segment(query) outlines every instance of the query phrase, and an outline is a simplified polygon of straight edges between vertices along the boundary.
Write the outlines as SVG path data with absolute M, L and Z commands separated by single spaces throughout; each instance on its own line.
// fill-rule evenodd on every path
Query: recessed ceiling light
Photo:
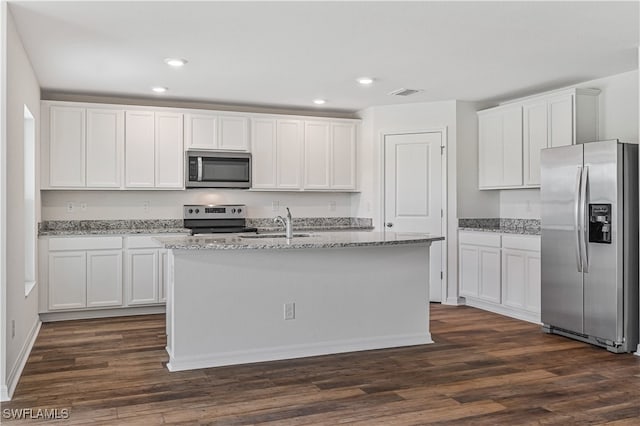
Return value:
M 357 82 L 362 85 L 369 85 L 373 83 L 374 81 L 374 79 L 369 77 L 362 77 L 357 79 Z
M 168 89 L 165 87 L 153 87 L 152 90 L 153 92 L 158 93 L 163 93 L 167 91 Z
M 164 62 L 173 67 L 181 67 L 185 65 L 188 61 L 186 59 L 180 58 L 166 58 Z
M 313 103 L 317 105 L 321 105 L 326 103 L 326 100 L 322 99 L 317 99 L 313 100 Z

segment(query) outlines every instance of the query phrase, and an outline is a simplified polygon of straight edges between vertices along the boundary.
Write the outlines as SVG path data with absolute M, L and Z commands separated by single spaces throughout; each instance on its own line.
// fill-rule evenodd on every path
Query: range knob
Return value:
M 189 209 L 188 212 L 190 214 L 194 213 L 193 212 L 193 209 Z
M 232 208 L 231 211 L 231 213 L 236 213 L 236 209 L 234 208 Z
M 237 210 L 238 213 L 241 213 L 242 211 L 241 207 L 240 209 L 239 207 Z
M 197 214 L 200 212 L 199 209 L 196 208 L 195 211 L 196 215 Z

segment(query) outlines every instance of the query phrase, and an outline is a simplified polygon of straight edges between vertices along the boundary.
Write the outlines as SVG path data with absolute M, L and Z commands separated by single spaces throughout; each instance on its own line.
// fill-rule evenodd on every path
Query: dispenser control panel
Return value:
M 612 213 L 611 204 L 589 204 L 589 242 L 592 243 L 611 244 L 612 223 L 611 225 Z

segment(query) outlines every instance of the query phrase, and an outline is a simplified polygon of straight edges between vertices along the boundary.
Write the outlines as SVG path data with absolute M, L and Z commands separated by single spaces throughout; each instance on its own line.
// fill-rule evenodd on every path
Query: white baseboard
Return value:
M 470 297 L 466 297 L 466 305 L 469 306 L 485 310 L 517 319 L 537 324 L 541 324 L 540 314 L 517 309 L 503 305 L 481 300 Z
M 11 398 L 14 392 L 26 363 L 37 338 L 42 323 L 39 319 L 31 329 L 19 353 L 15 363 L 7 376 L 7 383 L 2 385 L 0 389 L 0 401 L 9 401 Z
M 635 353 L 634 354 L 634 355 L 639 356 L 640 356 L 640 342 L 637 347 L 637 349 Z
M 428 344 L 432 343 L 431 334 L 423 334 L 396 336 L 384 336 L 377 338 L 355 339 L 332 341 L 308 344 L 294 345 L 276 347 L 252 350 L 214 353 L 195 357 L 185 357 L 177 359 L 172 356 L 171 350 L 167 348 L 170 358 L 167 368 L 172 372 L 179 371 L 251 363 L 298 358 L 359 351 Z
M 40 319 L 44 322 L 50 322 L 70 320 L 114 317 L 153 314 L 162 314 L 166 313 L 166 305 L 157 305 L 155 306 L 149 306 L 107 309 L 63 312 L 50 312 L 40 313 Z
M 465 298 L 459 297 L 448 297 L 444 303 L 442 304 L 456 306 L 463 305 L 465 304 L 464 299 Z

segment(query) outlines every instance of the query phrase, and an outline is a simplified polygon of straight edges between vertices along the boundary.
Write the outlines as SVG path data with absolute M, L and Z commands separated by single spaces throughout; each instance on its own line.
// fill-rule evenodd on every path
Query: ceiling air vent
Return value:
M 420 89 L 410 89 L 400 88 L 389 93 L 389 95 L 396 96 L 409 96 L 423 91 Z

